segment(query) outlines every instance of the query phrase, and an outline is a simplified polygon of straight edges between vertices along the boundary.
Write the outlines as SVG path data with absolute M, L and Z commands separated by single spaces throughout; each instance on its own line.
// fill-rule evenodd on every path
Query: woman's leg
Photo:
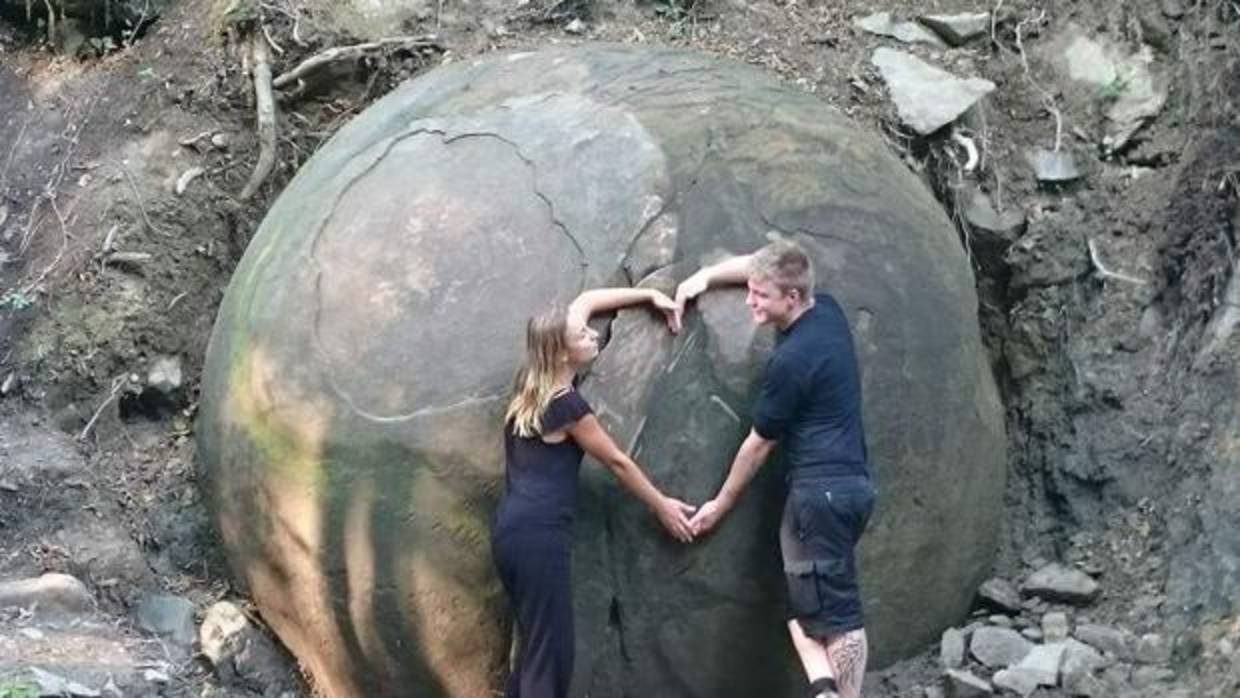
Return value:
M 521 636 L 520 655 L 516 669 L 509 678 L 506 698 L 567 698 L 574 662 L 574 636 L 570 574 L 570 550 L 563 536 L 543 536 L 531 534 L 517 541 L 506 557 L 511 566 L 511 596 Z

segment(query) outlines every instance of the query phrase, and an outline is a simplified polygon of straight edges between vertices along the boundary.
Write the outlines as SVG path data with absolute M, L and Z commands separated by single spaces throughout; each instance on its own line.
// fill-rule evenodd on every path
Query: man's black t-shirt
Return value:
M 831 475 L 868 475 L 867 454 L 862 417 L 861 386 L 851 333 L 843 310 L 829 294 L 817 293 L 814 305 L 778 336 L 776 348 L 768 363 L 762 390 L 753 409 L 753 428 L 764 439 L 780 441 L 790 468 L 824 466 Z

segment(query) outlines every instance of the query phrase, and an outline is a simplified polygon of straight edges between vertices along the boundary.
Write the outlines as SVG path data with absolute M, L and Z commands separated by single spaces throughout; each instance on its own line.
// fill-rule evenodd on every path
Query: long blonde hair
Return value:
M 505 414 L 505 424 L 511 423 L 513 432 L 519 436 L 528 438 L 540 434 L 543 414 L 556 393 L 556 372 L 568 353 L 566 333 L 566 310 L 559 308 L 554 308 L 533 317 L 528 321 L 526 336 L 526 359 L 514 378 L 513 393 Z

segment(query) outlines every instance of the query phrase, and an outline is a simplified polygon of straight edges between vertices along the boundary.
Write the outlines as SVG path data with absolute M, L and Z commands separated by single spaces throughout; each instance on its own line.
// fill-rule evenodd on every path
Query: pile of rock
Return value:
M 1101 697 L 1146 694 L 1176 697 L 1182 694 L 1165 686 L 1175 675 L 1170 667 L 1171 647 L 1169 640 L 1156 633 L 1139 635 L 1120 627 L 1091 622 L 1084 608 L 1094 602 L 1101 590 L 1098 582 L 1086 573 L 1053 562 L 1037 570 L 1018 586 L 1003 578 L 991 578 L 978 589 L 978 608 L 973 621 L 964 627 L 947 629 L 941 637 L 940 656 L 943 669 L 942 686 L 925 688 L 926 698 L 965 698 L 1003 693 L 1029 696 L 1040 689 L 1059 695 Z

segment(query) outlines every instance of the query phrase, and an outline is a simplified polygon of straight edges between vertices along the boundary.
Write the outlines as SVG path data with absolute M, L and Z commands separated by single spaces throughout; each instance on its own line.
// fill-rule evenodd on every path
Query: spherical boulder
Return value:
M 758 248 L 772 231 L 803 242 L 816 261 L 821 287 L 836 295 L 852 322 L 863 371 L 867 435 L 881 498 L 860 558 L 875 667 L 916 650 L 962 616 L 990 565 L 998 528 L 1005 468 L 1002 414 L 980 338 L 971 270 L 950 222 L 922 183 L 876 140 L 817 99 L 746 66 L 674 49 L 592 45 L 503 54 L 446 65 L 408 83 L 357 116 L 307 163 L 272 207 L 241 262 L 222 304 L 207 355 L 198 429 L 200 459 L 212 514 L 233 568 L 278 634 L 330 696 L 483 696 L 500 685 L 512 635 L 505 600 L 490 561 L 488 527 L 502 481 L 501 414 L 528 316 L 591 285 L 644 284 L 669 290 L 705 261 Z M 775 534 L 782 504 L 782 463 L 770 462 L 717 533 L 691 546 L 676 544 L 597 465 L 585 464 L 574 563 L 577 634 L 576 695 L 790 695 L 804 686 L 783 622 L 783 581 Z M 750 323 L 740 289 L 704 295 L 676 337 L 645 309 L 625 310 L 602 324 L 609 340 L 581 387 L 607 426 L 665 490 L 695 502 L 713 496 L 748 425 L 746 416 L 773 334 Z

